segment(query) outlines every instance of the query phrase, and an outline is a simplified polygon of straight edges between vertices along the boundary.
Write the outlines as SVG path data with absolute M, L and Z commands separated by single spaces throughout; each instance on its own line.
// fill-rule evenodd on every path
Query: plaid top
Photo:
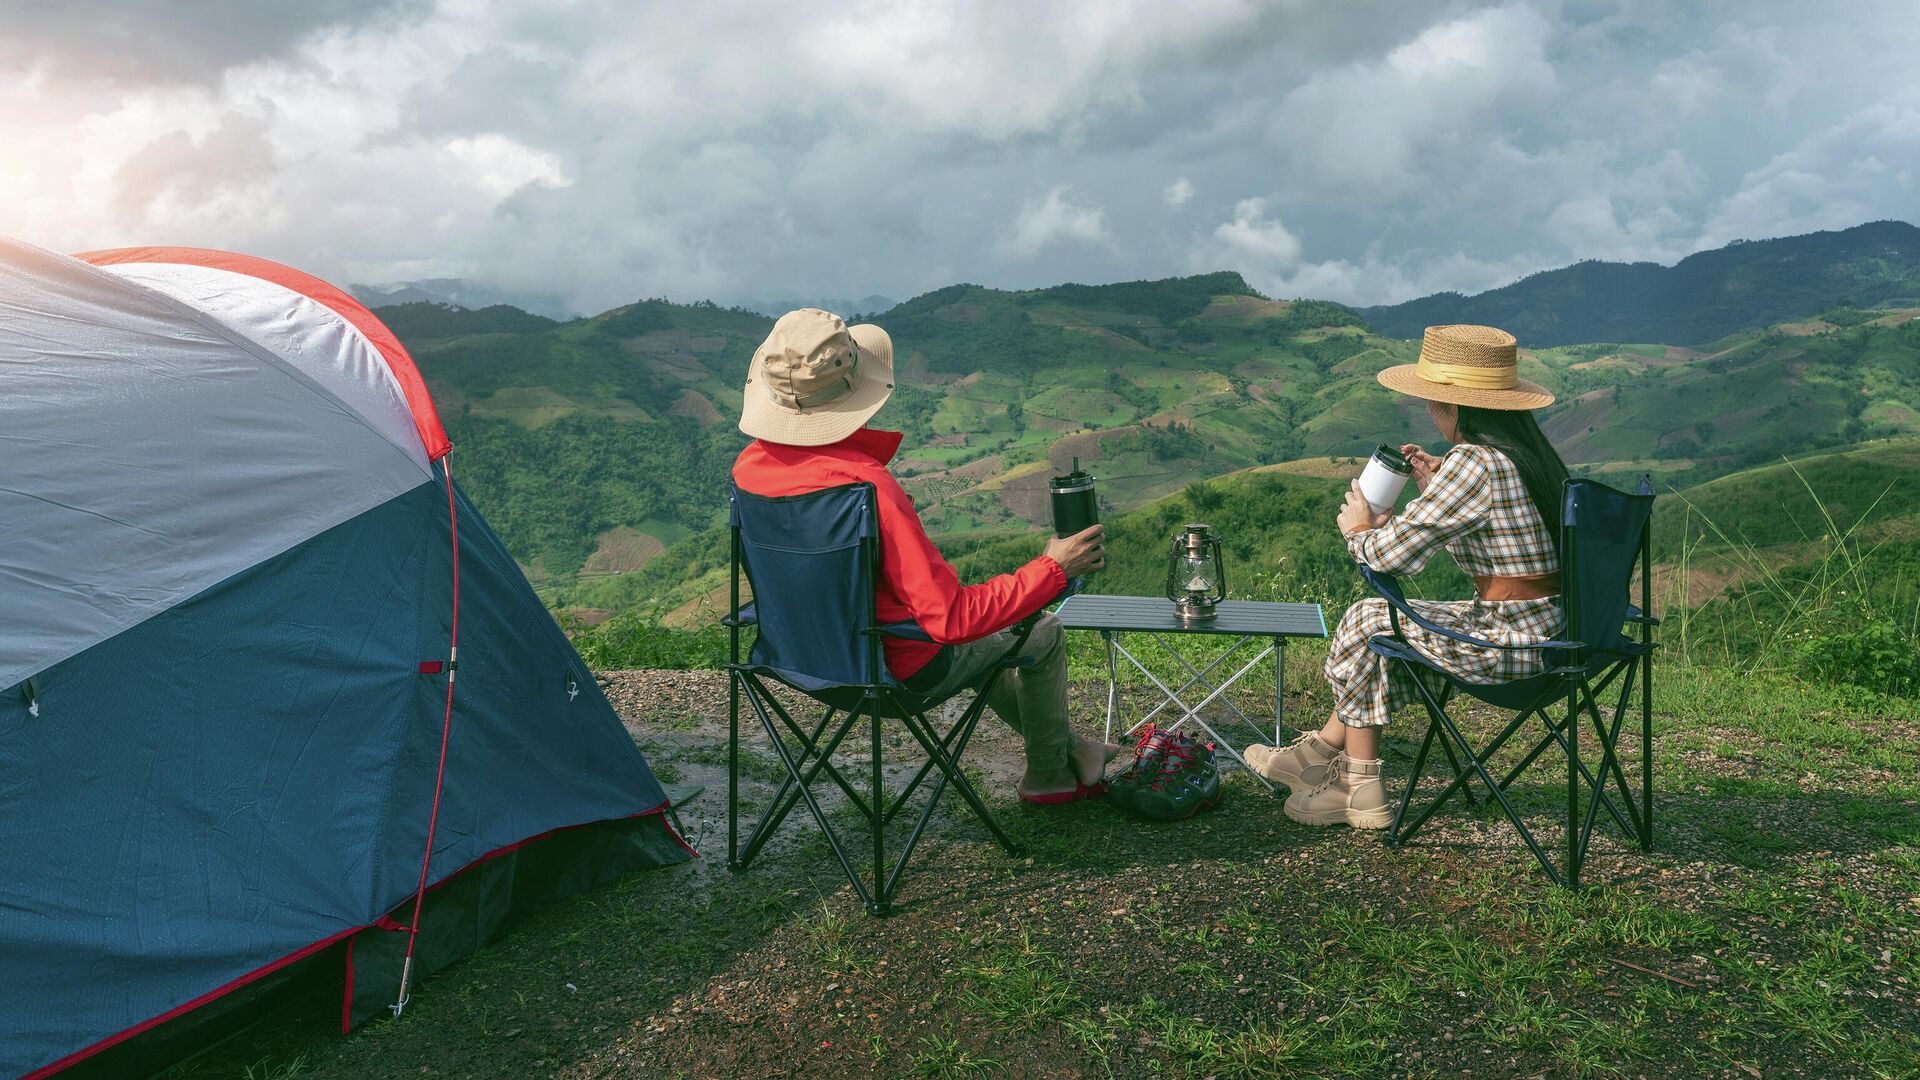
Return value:
M 1468 576 L 1530 577 L 1559 571 L 1556 543 L 1529 496 L 1516 466 L 1499 450 L 1466 442 L 1450 449 L 1421 495 L 1379 528 L 1349 533 L 1346 542 L 1354 559 L 1383 573 L 1412 574 L 1422 569 L 1442 546 Z

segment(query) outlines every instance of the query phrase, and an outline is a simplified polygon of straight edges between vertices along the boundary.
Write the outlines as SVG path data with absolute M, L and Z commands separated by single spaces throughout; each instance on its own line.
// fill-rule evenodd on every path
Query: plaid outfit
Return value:
M 1525 577 L 1557 572 L 1559 565 L 1555 541 L 1528 495 L 1516 466 L 1501 452 L 1478 444 L 1458 444 L 1447 454 L 1422 494 L 1383 526 L 1350 534 L 1346 543 L 1355 560 L 1383 573 L 1416 574 L 1443 546 L 1467 575 Z M 1367 648 L 1370 637 L 1391 633 L 1387 601 L 1374 597 L 1349 607 L 1333 637 L 1324 672 L 1334 692 L 1336 713 L 1342 722 L 1353 727 L 1384 726 L 1393 711 L 1420 699 L 1407 675 Z M 1558 597 L 1517 601 L 1409 601 L 1425 619 L 1503 646 L 1551 640 L 1564 629 L 1564 616 Z M 1495 683 L 1536 675 L 1545 665 L 1540 651 L 1503 652 L 1469 645 L 1430 633 L 1403 619 L 1402 632 L 1411 645 L 1467 682 Z M 1448 686 L 1438 676 L 1424 671 L 1420 676 L 1436 697 L 1444 701 Z

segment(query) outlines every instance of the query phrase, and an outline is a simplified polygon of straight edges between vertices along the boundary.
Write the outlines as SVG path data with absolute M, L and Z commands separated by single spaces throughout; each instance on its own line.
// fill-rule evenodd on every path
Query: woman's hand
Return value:
M 1417 444 L 1407 444 L 1399 448 L 1411 466 L 1412 477 L 1420 489 L 1424 491 L 1439 467 L 1442 459 L 1427 452 Z
M 1342 507 L 1337 518 L 1337 523 L 1343 534 L 1347 534 L 1377 528 L 1385 524 L 1391 515 L 1387 513 L 1376 514 L 1361 493 L 1359 482 L 1356 478 L 1351 482 Z

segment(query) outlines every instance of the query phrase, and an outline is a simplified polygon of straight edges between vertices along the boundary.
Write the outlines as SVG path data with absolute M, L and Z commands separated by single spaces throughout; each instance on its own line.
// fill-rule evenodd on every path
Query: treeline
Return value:
M 450 423 L 460 481 L 517 558 L 562 573 L 577 569 L 592 551 L 602 531 L 655 518 L 699 531 L 723 512 L 725 483 L 733 460 L 746 440 L 732 425 L 705 428 L 685 417 L 667 416 L 654 423 L 624 423 L 604 416 L 572 415 L 530 431 L 508 421 L 462 417 Z
M 1228 295 L 1261 297 L 1238 273 L 1228 271 L 1171 279 L 1135 281 L 1102 285 L 1067 284 L 1016 294 L 1018 302 L 1025 306 L 1051 302 L 1092 309 L 1120 311 L 1154 317 L 1170 323 L 1196 315 L 1207 308 L 1215 297 Z
M 1465 322 L 1497 325 L 1515 334 L 1523 345 L 1536 348 L 1595 341 L 1705 343 L 1738 331 L 1811 315 L 1844 302 L 1866 306 L 1896 300 L 1920 303 L 1920 227 L 1883 220 L 1840 231 L 1734 244 L 1687 257 L 1673 266 L 1587 261 L 1530 276 L 1518 282 L 1471 297 L 1445 292 L 1395 305 L 1364 309 L 1362 314 L 1379 333 L 1397 337 L 1418 337 L 1426 325 Z
M 404 342 L 483 334 L 531 334 L 559 325 L 555 320 L 503 304 L 474 309 L 426 301 L 417 301 L 377 308 L 376 315 Z

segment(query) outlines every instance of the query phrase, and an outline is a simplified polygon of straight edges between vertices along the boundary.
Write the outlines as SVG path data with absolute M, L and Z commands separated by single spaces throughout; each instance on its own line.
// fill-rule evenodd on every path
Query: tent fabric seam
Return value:
M 112 272 L 99 265 L 43 249 L 36 249 L 46 254 L 73 262 L 104 281 L 136 291 L 185 314 L 202 327 L 301 385 L 388 445 L 401 452 L 409 463 L 417 465 L 412 455 L 370 424 L 366 418 L 304 372 L 267 352 L 263 347 L 204 311 L 141 282 Z M 422 441 L 423 456 L 432 456 Z M 358 329 L 342 317 L 343 321 L 358 334 Z M 431 470 L 426 468 L 422 473 L 430 478 Z M 339 313 L 326 308 L 338 318 Z
M 394 500 L 411 495 L 422 487 L 436 482 L 430 473 L 417 485 L 367 504 L 355 504 L 351 511 L 304 536 L 296 538 L 283 548 L 269 552 L 252 564 L 237 569 L 226 576 L 204 584 L 193 592 L 180 597 L 165 605 L 137 612 L 134 616 L 113 624 L 111 629 L 78 649 L 52 659 L 37 668 L 24 671 L 16 678 L 6 671 L 0 671 L 0 686 L 11 687 L 27 679 L 38 676 L 145 623 L 197 598 L 268 561 L 280 557 L 296 547 Z
M 72 256 L 93 266 L 136 264 L 191 266 L 226 270 L 282 286 L 320 305 L 365 336 L 400 388 L 429 464 L 445 454 L 451 445 L 437 406 L 417 364 L 400 339 L 373 311 L 346 291 L 321 278 L 272 260 L 214 249 L 180 246 L 147 246 L 92 250 Z M 396 360 L 406 365 L 404 373 L 396 364 Z
M 381 350 L 362 330 L 331 307 L 281 283 L 221 267 L 186 263 L 172 263 L 152 261 L 129 261 L 105 265 L 136 267 L 169 266 L 186 266 L 228 274 L 274 288 L 312 304 L 340 323 L 362 343 L 372 355 L 378 358 L 382 372 L 403 406 L 408 404 L 404 389 Z M 263 353 L 278 366 L 313 389 L 410 460 L 413 452 L 373 426 L 359 411 L 348 405 L 322 384 L 296 367 Z M 117 281 L 146 288 L 163 297 L 211 319 L 212 315 L 134 278 L 125 277 L 96 264 L 85 263 Z M 430 462 L 427 472 L 431 475 L 432 454 L 422 441 L 419 453 Z M 417 420 L 408 411 L 409 430 L 418 438 Z M 255 350 L 263 350 L 264 346 L 247 339 L 247 344 Z M 227 328 L 225 323 L 214 318 L 216 325 Z

